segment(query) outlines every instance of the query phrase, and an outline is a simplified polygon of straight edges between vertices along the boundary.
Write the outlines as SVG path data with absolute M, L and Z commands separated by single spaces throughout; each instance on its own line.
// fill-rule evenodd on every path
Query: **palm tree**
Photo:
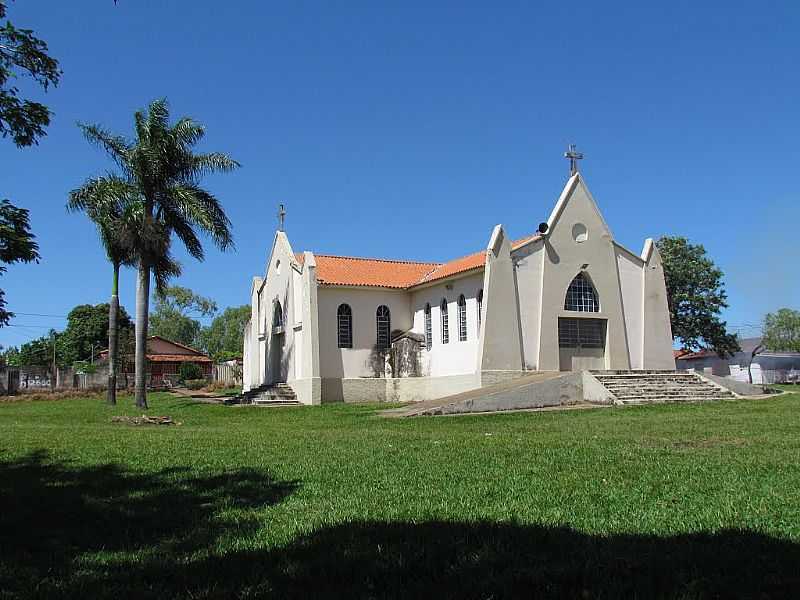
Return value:
M 111 176 L 88 179 L 81 187 L 70 192 L 67 207 L 69 211 L 83 211 L 97 227 L 99 236 L 107 257 L 113 268 L 112 293 L 109 305 L 109 364 L 107 401 L 111 406 L 116 404 L 118 353 L 119 277 L 120 266 L 133 266 L 136 262 L 137 225 L 141 221 L 142 203 L 134 196 L 130 196 L 126 183 L 115 176 Z M 161 289 L 169 278 L 180 274 L 180 266 L 167 253 L 155 267 L 157 285 Z
M 157 284 L 164 284 L 158 279 L 172 276 L 168 269 L 158 271 L 168 254 L 173 232 L 193 258 L 203 261 L 204 253 L 198 234 L 208 235 L 216 246 L 224 250 L 233 246 L 231 224 L 217 198 L 199 185 L 200 178 L 210 173 L 231 171 L 240 165 L 223 153 L 194 153 L 193 149 L 204 137 L 205 127 L 186 116 L 170 126 L 168 105 L 164 98 L 151 103 L 146 111 L 137 111 L 134 116 L 135 139 L 131 140 L 112 133 L 96 125 L 80 125 L 86 138 L 105 149 L 123 173 L 116 178 L 121 188 L 117 191 L 127 198 L 135 198 L 141 207 L 133 242 L 138 270 L 136 304 L 135 396 L 137 407 L 146 408 L 146 350 L 151 271 L 155 272 Z

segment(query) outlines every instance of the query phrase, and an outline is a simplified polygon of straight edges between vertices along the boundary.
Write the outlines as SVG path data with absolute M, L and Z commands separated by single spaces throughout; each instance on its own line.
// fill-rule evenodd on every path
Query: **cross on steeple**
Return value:
M 279 204 L 279 210 L 277 214 L 279 227 L 278 228 L 279 231 L 284 231 L 284 227 L 286 212 L 283 204 Z
M 583 153 L 577 151 L 575 143 L 568 146 L 568 151 L 563 154 L 565 158 L 569 159 L 570 163 L 570 177 L 574 175 L 578 172 L 578 168 L 577 161 L 583 159 L 584 157 Z

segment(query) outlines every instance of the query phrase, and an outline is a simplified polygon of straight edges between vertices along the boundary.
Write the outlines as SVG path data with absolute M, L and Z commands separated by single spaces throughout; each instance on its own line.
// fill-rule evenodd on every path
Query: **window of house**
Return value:
M 338 308 L 337 312 L 338 334 L 338 348 L 353 348 L 352 327 L 352 312 L 351 307 L 347 304 L 341 304 Z
M 459 341 L 467 341 L 467 323 L 466 300 L 463 294 L 459 296 L 457 304 L 458 312 L 458 329 Z
M 587 312 L 599 312 L 599 304 L 596 291 L 588 277 L 583 273 L 579 273 L 572 281 L 567 291 L 565 299 L 564 310 L 570 311 Z
M 443 298 L 440 305 L 441 321 L 441 335 L 442 343 L 445 344 L 449 343 L 449 329 L 448 306 L 447 299 Z
M 424 324 L 426 347 L 429 351 L 432 349 L 432 321 L 431 308 L 430 303 L 426 303 L 424 311 Z
M 380 305 L 376 312 L 376 323 L 377 329 L 376 342 L 378 349 L 382 350 L 387 349 L 391 346 L 391 330 L 390 311 L 386 305 Z

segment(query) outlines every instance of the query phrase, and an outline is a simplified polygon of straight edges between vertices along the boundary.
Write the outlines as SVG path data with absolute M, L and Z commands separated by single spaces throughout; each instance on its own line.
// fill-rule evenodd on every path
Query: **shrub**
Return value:
M 183 362 L 179 365 L 178 374 L 180 380 L 184 381 L 202 379 L 203 377 L 202 369 L 196 363 L 188 362 Z
M 205 387 L 208 382 L 204 379 L 189 379 L 184 382 L 187 388 L 191 390 L 199 390 Z

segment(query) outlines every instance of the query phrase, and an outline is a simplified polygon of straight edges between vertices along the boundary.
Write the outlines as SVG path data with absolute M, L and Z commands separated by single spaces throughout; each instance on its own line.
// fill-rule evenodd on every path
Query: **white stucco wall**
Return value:
M 559 370 L 558 317 L 577 317 L 605 319 L 607 323 L 605 360 L 592 368 L 629 369 L 630 365 L 616 255 L 611 233 L 588 190 L 579 175 L 570 179 L 548 221 L 549 227 L 544 250 L 545 254 L 542 291 L 542 309 L 538 361 L 538 370 Z M 565 294 L 570 283 L 579 272 L 584 272 L 591 280 L 598 294 L 600 312 L 594 313 L 564 311 Z M 580 225 L 586 228 L 587 236 L 583 242 L 576 241 L 575 228 Z
M 364 288 L 329 286 L 319 286 L 317 290 L 319 323 L 319 357 L 321 378 L 332 378 L 375 377 L 376 373 L 373 367 L 373 354 L 376 344 L 377 327 L 376 322 L 376 310 L 381 305 L 386 305 L 391 312 L 391 330 L 410 330 L 412 323 L 409 292 L 380 288 Z M 337 309 L 342 302 L 351 306 L 353 323 L 353 349 L 338 348 L 338 332 Z
M 643 274 L 644 264 L 642 260 L 617 244 L 615 248 L 622 295 L 624 321 L 626 326 L 631 369 L 643 369 L 642 351 L 643 335 Z
M 537 370 L 538 366 L 537 361 L 539 346 L 544 252 L 544 245 L 542 241 L 534 241 L 511 253 L 515 263 L 515 275 L 519 298 L 519 307 L 522 333 L 525 368 L 529 370 Z
M 413 312 L 413 331 L 424 336 L 425 332 L 424 311 L 426 303 L 431 304 L 432 336 L 433 344 L 430 351 L 424 351 L 425 359 L 424 375 L 441 376 L 475 373 L 479 334 L 477 306 L 477 294 L 483 287 L 483 269 L 469 275 L 415 290 L 410 298 Z M 464 342 L 459 340 L 458 299 L 463 293 L 466 301 L 467 338 Z M 443 298 L 448 301 L 449 341 L 446 345 L 442 343 L 441 310 L 440 306 Z
M 251 315 L 250 332 L 246 339 L 249 363 L 248 376 L 251 388 L 280 380 L 292 381 L 296 379 L 300 367 L 295 363 L 302 350 L 302 300 L 303 288 L 297 264 L 288 240 L 283 232 L 277 232 L 275 236 L 263 279 L 255 277 L 251 300 Z M 272 328 L 275 302 L 280 302 L 283 313 L 284 334 L 274 337 Z M 273 359 L 273 352 L 280 352 L 280 359 Z

